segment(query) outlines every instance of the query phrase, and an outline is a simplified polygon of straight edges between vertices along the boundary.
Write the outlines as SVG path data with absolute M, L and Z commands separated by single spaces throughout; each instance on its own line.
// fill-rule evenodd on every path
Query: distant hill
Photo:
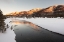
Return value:
M 29 15 L 33 14 L 33 13 L 38 11 L 42 9 L 40 8 L 34 8 L 36 9 L 32 9 L 28 11 L 24 11 L 16 12 L 12 12 L 8 14 L 5 15 L 21 15 L 25 14 Z
M 51 6 L 43 9 L 33 14 L 32 13 L 32 17 L 64 17 L 64 5 L 53 5 L 55 6 Z
M 19 16 L 24 17 L 64 17 L 64 5 L 52 5 L 54 6 L 50 6 L 46 8 L 38 8 L 32 9 L 28 11 L 15 12 L 8 14 L 7 15 Z

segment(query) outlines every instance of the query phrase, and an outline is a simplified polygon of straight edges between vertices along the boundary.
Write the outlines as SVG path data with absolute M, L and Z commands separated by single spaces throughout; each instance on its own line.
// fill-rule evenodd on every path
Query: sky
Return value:
M 21 11 L 30 10 L 34 8 L 44 8 L 55 5 L 64 4 L 64 0 L 0 0 L 0 8 L 2 11 L 4 15 L 12 12 L 19 11 L 17 12 Z

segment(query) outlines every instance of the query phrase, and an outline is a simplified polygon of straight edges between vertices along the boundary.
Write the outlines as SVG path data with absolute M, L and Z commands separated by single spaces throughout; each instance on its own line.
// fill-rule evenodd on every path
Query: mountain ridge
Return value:
M 64 18 L 64 5 L 52 5 L 54 6 L 50 6 L 46 8 L 38 8 L 32 9 L 28 11 L 24 11 L 12 13 L 10 14 L 17 16 L 29 16 L 36 17 L 49 16 L 57 16 L 58 18 L 58 16 L 62 17 L 63 16 Z M 9 13 L 8 15 L 10 15 Z

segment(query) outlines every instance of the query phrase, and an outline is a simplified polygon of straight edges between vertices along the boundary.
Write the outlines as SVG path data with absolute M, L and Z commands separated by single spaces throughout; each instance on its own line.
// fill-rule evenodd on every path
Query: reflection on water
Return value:
M 39 30 L 39 27 L 32 23 L 24 20 L 20 20 L 22 21 L 11 21 L 14 26 L 15 27 L 20 24 L 21 25 L 22 24 L 30 26 L 34 29 L 37 30 Z M 17 25 L 16 26 L 16 24 L 17 24 Z M 11 27 L 12 27 L 12 26 L 11 25 Z
M 64 42 L 64 36 L 51 32 L 39 27 L 32 23 L 24 20 L 19 20 L 17 21 L 13 21 L 9 22 L 11 23 L 15 26 L 13 26 L 15 34 L 16 34 L 15 40 L 17 41 L 15 42 Z
M 9 22 L 11 25 L 12 23 L 11 28 L 8 24 L 6 25 L 3 19 L 0 19 L 0 30 L 1 32 L 5 32 L 7 29 L 8 28 L 10 27 L 11 30 L 13 30 L 16 35 L 15 38 L 16 42 L 64 42 L 64 36 L 51 32 L 44 29 L 30 22 L 23 20 L 14 20 Z M 10 34 L 11 32 L 9 34 L 11 35 L 7 35 L 10 36 L 13 34 Z M 7 37 L 7 38 L 11 40 L 11 39 Z M 11 42 L 13 42 L 12 40 Z M 1 36 L 1 38 L 2 38 L 2 37 Z M 13 38 L 13 40 L 14 40 L 14 39 Z

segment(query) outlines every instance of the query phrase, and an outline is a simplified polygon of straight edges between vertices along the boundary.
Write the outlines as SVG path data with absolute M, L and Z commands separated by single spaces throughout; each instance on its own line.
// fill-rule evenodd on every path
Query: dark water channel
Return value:
M 16 35 L 15 38 L 16 42 L 64 42 L 64 36 L 51 32 L 40 27 L 35 25 L 35 24 L 32 23 L 27 21 L 21 20 L 22 21 L 19 20 L 17 21 L 11 21 L 10 23 L 14 24 L 14 30 L 12 31 L 14 31 Z
M 13 30 L 16 35 L 15 38 L 16 42 L 64 42 L 64 36 L 61 35 L 57 33 L 51 32 L 45 29 L 46 28 L 41 28 L 41 27 L 34 24 L 28 21 L 22 20 L 19 20 L 15 21 L 10 21 L 9 23 L 12 24 L 11 29 L 12 30 Z M 5 24 L 4 20 L 0 20 L 0 32 L 4 33 L 7 29 L 8 27 L 9 29 L 8 23 L 7 26 L 5 29 L 6 24 Z M 0 33 L 0 35 L 1 35 L 1 34 Z M 12 35 L 12 34 L 11 33 L 11 35 Z M 0 40 L 1 40 L 1 39 L 0 38 Z

